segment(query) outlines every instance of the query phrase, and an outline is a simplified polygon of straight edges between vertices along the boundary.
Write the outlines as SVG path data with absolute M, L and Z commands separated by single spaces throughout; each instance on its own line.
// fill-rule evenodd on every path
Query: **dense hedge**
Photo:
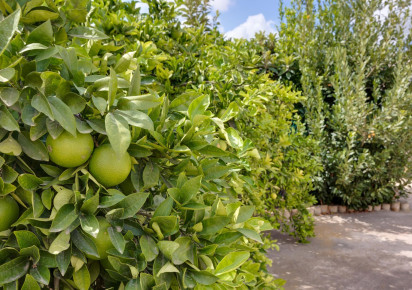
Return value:
M 319 143 L 312 148 L 312 155 L 322 163 L 323 170 L 313 176 L 315 190 L 313 192 L 319 203 L 348 205 L 352 209 L 362 209 L 370 205 L 390 202 L 405 193 L 405 186 L 411 182 L 412 174 L 409 158 L 412 146 L 412 99 L 411 28 L 410 1 L 355 1 L 333 0 L 318 2 L 293 0 L 293 8 L 284 8 L 281 14 L 284 20 L 277 36 L 261 37 L 262 55 L 266 55 L 266 70 L 273 78 L 292 85 L 296 90 L 300 90 L 305 98 L 297 108 L 307 128 L 307 134 Z

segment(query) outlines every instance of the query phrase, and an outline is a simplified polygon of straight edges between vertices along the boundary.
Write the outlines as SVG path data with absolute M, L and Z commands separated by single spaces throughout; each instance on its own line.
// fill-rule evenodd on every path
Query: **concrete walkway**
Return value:
M 379 211 L 381 212 L 342 214 L 316 217 L 315 236 L 309 244 L 299 244 L 291 237 L 273 231 L 272 238 L 277 240 L 280 247 L 280 252 L 273 251 L 268 254 L 273 261 L 271 271 L 275 276 L 286 280 L 285 289 L 363 289 L 367 290 L 384 289 L 412 289 L 412 211 L 406 212 L 401 212 Z M 412 195 L 410 195 L 409 202 L 412 209 Z

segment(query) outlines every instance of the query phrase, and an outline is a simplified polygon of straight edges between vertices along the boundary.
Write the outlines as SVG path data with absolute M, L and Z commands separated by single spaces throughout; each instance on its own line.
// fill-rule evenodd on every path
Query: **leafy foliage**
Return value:
M 411 131 L 411 78 L 412 68 L 410 60 L 411 52 L 411 41 L 409 1 L 347 1 L 333 0 L 317 3 L 310 1 L 295 1 L 294 8 L 284 10 L 285 21 L 280 31 L 279 44 L 269 40 L 265 43 L 276 51 L 278 46 L 288 49 L 289 61 L 287 74 L 277 71 L 273 73 L 273 77 L 293 81 L 296 88 L 301 89 L 303 95 L 307 97 L 302 103 L 301 113 L 307 126 L 310 136 L 319 141 L 319 149 L 313 152 L 321 159 L 324 171 L 313 177 L 315 184 L 315 194 L 319 201 L 325 203 L 345 204 L 355 209 L 362 209 L 368 205 L 389 202 L 403 194 L 405 186 L 411 179 L 409 160 L 412 138 Z M 279 61 L 274 54 L 269 57 L 274 68 Z
M 83 289 L 94 288 L 153 289 L 183 288 L 208 289 L 248 288 L 259 289 L 275 288 L 283 283 L 267 274 L 265 251 L 272 244 L 260 233 L 272 229 L 270 223 L 253 215 L 255 208 L 242 203 L 233 180 L 243 180 L 246 165 L 242 156 L 253 149 L 229 123 L 231 117 L 217 117 L 208 91 L 186 85 L 189 79 L 204 77 L 199 71 L 193 71 L 193 51 L 172 41 L 177 38 L 187 43 L 191 36 L 176 20 L 175 6 L 163 1 L 149 2 L 150 15 L 141 15 L 135 4 L 112 1 L 31 1 L 3 1 L 0 7 L 4 18 L 0 23 L 1 50 L 0 59 L 0 135 L 1 195 L 11 197 L 18 203 L 21 211 L 18 218 L 7 231 L 1 232 L 0 257 L 0 286 L 39 289 L 47 286 Z M 119 157 L 130 153 L 133 170 L 127 180 L 118 186 L 104 188 L 88 170 L 88 162 L 76 168 L 62 168 L 49 161 L 46 137 L 58 138 L 64 131 L 72 135 L 91 134 L 97 147 L 108 143 Z M 225 151 L 218 147 L 221 133 L 235 150 Z M 188 62 L 176 63 L 179 50 L 186 50 Z

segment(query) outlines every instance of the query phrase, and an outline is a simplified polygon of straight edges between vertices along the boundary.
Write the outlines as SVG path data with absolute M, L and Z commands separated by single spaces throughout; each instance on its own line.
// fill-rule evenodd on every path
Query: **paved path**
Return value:
M 343 214 L 316 217 L 315 238 L 312 238 L 310 244 L 298 244 L 290 237 L 276 232 L 272 232 L 272 238 L 277 239 L 280 247 L 280 252 L 273 251 L 268 254 L 273 260 L 271 271 L 276 276 L 286 280 L 285 289 L 363 289 L 367 290 L 384 289 L 412 289 L 412 211 L 406 212 L 395 212 L 381 211 L 379 212 Z M 412 194 L 408 200 L 412 209 Z

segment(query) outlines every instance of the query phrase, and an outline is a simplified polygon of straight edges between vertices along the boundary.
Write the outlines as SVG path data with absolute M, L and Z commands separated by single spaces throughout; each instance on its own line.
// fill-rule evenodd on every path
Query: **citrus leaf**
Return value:
M 64 204 L 58 211 L 54 219 L 50 228 L 50 232 L 59 232 L 64 230 L 70 226 L 78 217 L 76 213 L 75 208 L 73 204 Z
M 246 251 L 241 251 L 237 252 L 232 252 L 226 255 L 219 263 L 216 268 L 215 274 L 217 275 L 221 275 L 232 271 L 235 270 L 248 260 L 250 256 L 250 253 Z
M 250 229 L 242 228 L 238 228 L 237 231 L 241 233 L 246 237 L 255 241 L 260 242 L 258 243 L 263 243 L 263 242 L 259 234 L 255 231 Z
M 76 123 L 75 118 L 71 110 L 63 101 L 56 97 L 53 96 L 48 98 L 49 103 L 53 113 L 53 115 L 57 122 L 61 123 L 60 124 L 63 128 L 74 136 L 76 136 Z
M 136 193 L 129 195 L 122 200 L 119 204 L 120 207 L 124 209 L 124 213 L 122 219 L 124 219 L 132 217 L 137 213 L 144 204 L 148 198 L 149 194 L 148 192 L 139 192 L 141 193 Z
M 10 135 L 9 136 L 9 137 L 0 143 L 0 152 L 6 154 L 17 156 L 21 154 L 22 150 L 22 149 L 19 143 Z
M 21 11 L 22 10 L 18 9 L 12 13 L 1 21 L 0 22 L 0 55 L 3 55 L 2 54 L 7 47 L 15 32 L 17 31 L 20 18 L 21 14 Z
M 43 182 L 41 179 L 31 174 L 21 174 L 18 178 L 18 182 L 21 187 L 26 190 L 30 190 L 29 191 L 37 189 Z
M 148 163 L 147 163 L 143 171 L 143 178 L 144 186 L 147 188 L 149 188 L 157 185 L 159 181 L 160 171 L 159 166 L 151 162 L 150 162 Z
M 51 244 L 48 251 L 52 254 L 55 255 L 56 255 L 66 250 L 70 247 L 70 233 L 65 232 L 67 231 L 62 231 L 54 240 Z
M 67 250 L 62 252 L 57 255 L 55 259 L 59 270 L 62 274 L 63 275 L 65 275 L 66 272 L 70 263 L 70 259 L 72 255 L 71 250 L 69 249 Z
M 143 255 L 144 255 L 147 262 L 153 261 L 157 256 L 159 253 L 159 251 L 155 242 L 151 237 L 147 235 L 143 235 L 142 237 L 141 235 L 139 242 Z
M 18 123 L 11 113 L 5 107 L 1 107 L 0 112 L 0 126 L 8 131 L 20 131 L 19 125 Z
M 33 233 L 29 231 L 23 230 L 19 231 L 15 231 L 14 234 L 16 237 L 17 242 L 20 248 L 21 249 L 29 247 L 34 245 L 35 246 L 40 246 L 40 242 L 36 235 Z
M 129 125 L 149 130 L 154 130 L 154 127 L 153 122 L 150 117 L 146 114 L 137 110 L 133 111 L 116 110 L 114 114 L 120 115 L 121 116 L 127 121 Z
M 124 154 L 127 150 L 130 144 L 131 140 L 131 135 L 127 121 L 121 116 L 112 114 L 113 113 L 108 113 L 105 118 L 105 126 L 109 141 L 112 147 L 116 154 L 120 156 Z
M 81 212 L 92 215 L 93 214 L 95 213 L 98 208 L 99 204 L 99 193 L 97 193 L 90 198 L 84 201 L 84 202 L 80 210 Z
M 188 111 L 188 115 L 191 120 L 194 120 L 194 117 L 198 115 L 203 115 L 207 109 L 210 103 L 210 99 L 208 95 L 201 95 L 201 96 L 193 100 L 189 106 Z
M 77 230 L 77 229 L 73 231 L 71 235 L 72 241 L 77 248 L 86 254 L 90 255 L 94 257 L 99 258 L 99 256 L 96 245 L 95 244 L 92 239 L 81 231 L 82 230 Z
M 26 42 L 27 44 L 34 43 L 40 43 L 47 46 L 51 44 L 54 40 L 53 35 L 53 31 L 52 26 L 50 20 L 47 20 L 47 21 L 40 25 L 35 28 L 29 35 Z
M 125 241 L 123 235 L 115 229 L 113 227 L 109 227 L 107 230 L 112 243 L 116 249 L 119 253 L 123 254 L 125 247 Z
M 190 273 L 192 278 L 199 284 L 204 285 L 211 285 L 220 279 L 211 273 L 206 271 L 191 271 Z
M 30 262 L 28 258 L 26 257 L 21 256 L 3 264 L 0 267 L 0 285 L 1 285 L 12 282 L 24 276 L 27 272 L 29 268 Z
M 32 107 L 36 109 L 38 111 L 46 115 L 49 119 L 54 120 L 54 118 L 52 110 L 50 105 L 46 97 L 43 95 L 39 93 L 34 96 L 31 103 Z
M 0 88 L 0 98 L 5 104 L 5 105 L 9 107 L 16 103 L 18 101 L 19 97 L 20 96 L 19 91 L 14 88 Z
M 86 264 L 85 265 L 73 274 L 73 279 L 77 287 L 81 290 L 88 290 L 90 285 L 90 274 Z
M 96 217 L 92 215 L 82 215 L 84 214 L 80 215 L 80 223 L 83 230 L 83 231 L 96 238 L 99 232 L 99 223 Z
M 25 280 L 22 286 L 21 290 L 39 290 L 41 289 L 36 280 L 29 274 L 27 274 L 25 278 Z
M 39 140 L 32 141 L 29 136 L 29 132 L 23 132 L 18 134 L 18 141 L 21 146 L 24 153 L 31 158 L 35 160 L 44 161 L 49 161 L 49 157 L 45 144 Z
M 209 235 L 214 234 L 221 230 L 222 229 L 230 222 L 230 218 L 221 216 L 216 216 L 203 220 L 202 222 L 203 226 L 203 230 L 198 234 L 203 235 Z
M 50 281 L 50 270 L 46 267 L 42 265 L 38 264 L 37 263 L 37 267 L 33 268 L 30 269 L 30 273 L 37 282 L 41 284 L 48 285 Z

